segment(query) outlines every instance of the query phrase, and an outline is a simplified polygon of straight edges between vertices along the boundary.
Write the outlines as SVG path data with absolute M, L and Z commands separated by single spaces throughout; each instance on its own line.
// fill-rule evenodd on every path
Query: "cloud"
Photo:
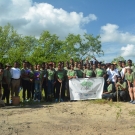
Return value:
M 74 12 L 68 12 L 64 10 L 61 8 L 58 9 L 51 5 L 52 4 L 44 3 L 33 3 L 33 1 L 31 0 L 2 0 L 4 1 L 0 1 L 0 14 L 1 18 L 0 19 L 0 25 L 4 26 L 5 25 L 8 23 L 9 23 L 14 26 L 14 27 L 20 34 L 29 35 L 33 35 L 37 37 L 39 37 L 39 36 L 43 30 L 47 30 L 51 32 L 52 34 L 56 33 L 59 37 L 63 38 L 69 34 L 69 33 L 80 34 L 85 34 L 83 33 L 88 31 L 82 27 L 92 21 L 97 20 L 97 18 L 94 14 L 90 14 L 87 16 L 85 18 L 82 12 L 78 13 L 73 11 Z
M 135 35 L 131 34 L 128 32 L 123 32 L 119 31 L 119 26 L 115 24 L 108 24 L 110 23 L 106 24 L 106 25 L 101 27 L 101 39 L 102 43 L 109 42 L 117 43 L 124 44 L 122 43 L 127 44 L 135 44 Z
M 121 50 L 123 52 L 120 54 L 124 57 L 134 57 L 135 55 L 135 45 L 131 44 L 129 44 L 125 47 L 122 47 Z

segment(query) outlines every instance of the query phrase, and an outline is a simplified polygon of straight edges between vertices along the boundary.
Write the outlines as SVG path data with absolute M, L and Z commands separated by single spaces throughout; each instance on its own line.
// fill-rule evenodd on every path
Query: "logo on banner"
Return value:
M 83 81 L 81 84 L 82 87 L 81 90 L 84 89 L 82 90 L 87 90 L 94 84 L 92 82 L 88 81 Z

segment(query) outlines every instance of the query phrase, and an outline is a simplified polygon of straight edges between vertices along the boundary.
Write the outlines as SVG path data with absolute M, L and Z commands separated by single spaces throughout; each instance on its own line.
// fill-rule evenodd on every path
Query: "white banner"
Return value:
M 93 78 L 83 78 L 73 79 L 69 80 L 69 84 L 70 96 L 70 100 L 79 100 L 94 99 L 101 99 L 102 97 L 103 90 L 104 84 L 104 78 L 102 77 L 95 77 Z

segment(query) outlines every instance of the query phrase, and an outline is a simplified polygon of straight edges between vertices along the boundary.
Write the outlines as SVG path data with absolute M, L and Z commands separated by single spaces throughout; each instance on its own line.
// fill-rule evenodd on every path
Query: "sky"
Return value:
M 103 60 L 106 62 L 111 62 L 115 57 L 121 56 L 125 58 L 126 60 L 131 59 L 135 62 L 135 0 L 0 0 L 0 26 L 3 26 L 9 23 L 22 35 L 29 35 L 34 36 L 38 38 L 42 32 L 42 31 L 47 30 L 53 34 L 57 34 L 62 40 L 70 33 L 83 35 L 84 33 L 91 34 L 95 36 L 100 35 L 101 39 L 102 48 L 104 52 L 104 56 L 97 58 L 99 60 Z

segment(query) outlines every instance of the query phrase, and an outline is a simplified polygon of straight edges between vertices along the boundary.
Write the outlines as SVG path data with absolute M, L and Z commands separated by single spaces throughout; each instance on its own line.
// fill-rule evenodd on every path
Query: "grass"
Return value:
M 134 116 L 135 118 L 135 109 L 130 111 L 129 110 L 129 115 L 132 116 Z

